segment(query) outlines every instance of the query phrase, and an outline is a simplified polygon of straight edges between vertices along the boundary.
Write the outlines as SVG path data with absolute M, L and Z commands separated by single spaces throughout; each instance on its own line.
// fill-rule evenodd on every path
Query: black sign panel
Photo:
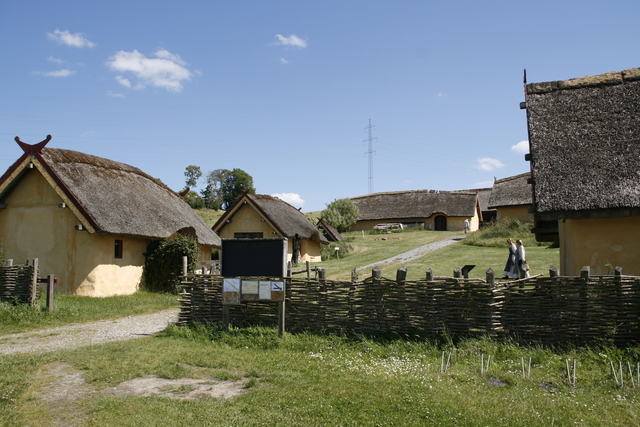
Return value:
M 249 276 L 272 277 L 285 277 L 287 269 L 287 239 L 223 239 L 221 251 L 221 275 L 224 277 L 238 277 Z

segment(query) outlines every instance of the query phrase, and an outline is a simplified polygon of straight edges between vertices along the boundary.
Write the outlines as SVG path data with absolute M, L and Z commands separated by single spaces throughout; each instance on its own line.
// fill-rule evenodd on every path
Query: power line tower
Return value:
M 367 153 L 368 157 L 368 193 L 370 194 L 374 192 L 373 179 L 373 153 L 374 155 L 373 146 L 373 140 L 378 138 L 372 138 L 372 131 L 373 127 L 369 118 L 368 126 L 364 129 L 368 131 L 368 140 L 367 138 L 368 145 L 368 149 Z

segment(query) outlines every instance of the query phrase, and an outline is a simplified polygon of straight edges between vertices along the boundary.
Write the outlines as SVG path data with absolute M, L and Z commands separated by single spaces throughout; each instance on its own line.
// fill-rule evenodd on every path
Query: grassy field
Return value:
M 16 305 L 5 303 L 0 303 L 0 335 L 23 332 L 33 330 L 59 326 L 67 324 L 110 319 L 140 314 L 146 314 L 178 306 L 179 304 L 177 295 L 154 293 L 140 291 L 133 295 L 98 298 L 54 294 L 54 309 L 51 313 L 46 311 L 46 296 L 41 294 L 38 307 L 33 308 L 23 305 Z
M 0 426 L 68 425 L 59 420 L 72 420 L 76 425 L 99 426 L 436 426 L 633 426 L 640 425 L 640 347 L 547 348 L 481 339 L 452 339 L 446 335 L 433 342 L 407 337 L 380 338 L 289 333 L 280 340 L 275 329 L 252 327 L 221 332 L 217 327 L 171 327 L 153 337 L 35 355 L 6 355 L 0 358 Z M 0 334 L 59 324 L 128 315 L 175 306 L 176 296 L 144 294 L 98 300 L 58 295 L 53 316 L 34 309 L 33 318 L 0 304 Z M 211 381 L 243 381 L 243 393 L 230 399 L 203 398 L 184 400 L 153 396 L 114 397 L 106 391 L 125 381 L 154 375 L 165 379 L 197 378 Z M 347 234 L 355 255 L 318 264 L 335 277 L 348 276 L 351 269 L 457 233 L 413 231 L 389 235 Z M 488 267 L 501 272 L 508 252 L 497 237 L 495 246 L 473 246 L 457 243 L 408 263 L 409 279 L 422 276 L 429 267 L 438 275 L 450 275 L 455 267 L 476 263 L 472 276 L 481 278 Z M 534 245 L 526 246 L 535 274 L 557 264 L 558 250 Z M 64 386 L 81 378 L 82 399 L 65 398 Z M 70 376 L 54 380 L 51 373 L 62 366 Z M 188 386 L 167 390 L 179 398 L 189 391 Z M 383 269 L 384 276 L 394 277 L 396 266 Z
M 376 340 L 367 338 L 289 334 L 279 340 L 276 330 L 259 328 L 233 329 L 228 333 L 211 330 L 172 327 L 155 337 L 33 356 L 4 356 L 0 361 L 0 424 L 4 426 L 54 425 L 55 418 L 68 414 L 85 421 L 77 425 L 100 426 L 395 426 L 451 425 L 466 426 L 621 426 L 640 425 L 639 391 L 631 384 L 627 375 L 624 387 L 617 385 L 609 367 L 610 361 L 638 361 L 637 349 L 618 350 L 613 348 L 560 350 L 521 347 L 512 343 L 497 343 L 487 340 L 425 342 L 408 339 Z M 165 378 L 211 378 L 228 381 L 243 380 L 246 385 L 243 394 L 228 400 L 205 398 L 193 400 L 178 400 L 165 397 L 139 396 L 115 397 L 104 392 L 124 381 L 149 375 Z M 61 364 L 83 376 L 88 390 L 84 399 L 51 403 L 52 397 L 59 393 L 48 372 Z M 568 361 L 573 376 L 573 360 L 577 362 L 575 383 L 569 380 L 566 369 Z M 174 390 L 178 397 L 187 390 Z
M 361 267 L 383 259 L 389 258 L 422 245 L 453 236 L 465 236 L 459 232 L 448 232 L 417 230 L 408 230 L 402 233 L 382 234 L 370 234 L 359 232 L 344 233 L 347 243 L 354 247 L 354 254 L 347 257 L 333 258 L 311 266 L 323 268 L 327 271 L 327 278 L 334 280 L 350 280 L 351 269 Z M 503 238 L 498 238 L 499 242 L 488 246 L 476 246 L 466 245 L 461 242 L 428 254 L 420 258 L 405 264 L 388 264 L 381 266 L 384 277 L 394 278 L 399 267 L 406 266 L 408 271 L 407 280 L 414 280 L 425 277 L 427 269 L 432 269 L 436 276 L 452 276 L 454 268 L 460 268 L 466 265 L 475 265 L 469 276 L 475 278 L 485 278 L 487 269 L 492 268 L 497 278 L 501 277 L 508 255 L 508 248 Z M 532 269 L 530 274 L 547 274 L 550 266 L 559 267 L 559 249 L 546 246 L 536 246 L 531 239 L 525 242 L 527 254 L 527 260 Z M 527 231 L 521 231 L 522 235 L 514 234 L 514 238 L 530 238 Z M 359 272 L 362 275 L 370 276 L 371 270 Z

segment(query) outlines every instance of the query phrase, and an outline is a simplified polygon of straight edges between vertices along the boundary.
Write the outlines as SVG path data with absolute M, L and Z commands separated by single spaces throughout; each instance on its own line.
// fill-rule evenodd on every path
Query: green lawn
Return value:
M 133 315 L 150 313 L 179 306 L 178 295 L 154 293 L 139 291 L 133 295 L 99 298 L 54 294 L 54 309 L 51 313 L 46 310 L 46 298 L 44 294 L 40 296 L 38 307 L 29 307 L 25 305 L 15 305 L 7 303 L 0 303 L 0 335 L 23 332 L 30 330 L 42 329 L 74 323 L 80 323 L 99 320 L 112 319 Z
M 355 247 L 354 255 L 337 259 L 333 257 L 329 260 L 313 264 L 313 266 L 326 269 L 328 278 L 334 280 L 350 280 L 350 271 L 354 268 L 358 268 L 383 259 L 389 258 L 422 245 L 453 236 L 462 235 L 458 232 L 444 232 L 417 230 L 400 233 L 370 235 L 357 232 L 345 233 L 349 243 Z M 469 276 L 475 278 L 485 278 L 487 269 L 492 268 L 497 278 L 501 277 L 508 255 L 508 249 L 506 244 L 502 247 L 468 246 L 460 242 L 430 253 L 420 258 L 405 264 L 389 265 L 382 266 L 384 277 L 395 278 L 397 269 L 404 266 L 408 268 L 408 280 L 415 280 L 425 277 L 427 269 L 432 269 L 435 276 L 453 276 L 454 269 L 469 265 L 476 265 Z M 548 275 L 549 266 L 559 267 L 559 249 L 542 246 L 528 246 L 526 249 L 528 262 L 532 268 L 531 275 L 540 274 Z M 371 270 L 360 272 L 361 277 L 371 275 Z M 389 240 L 380 240 L 385 237 Z
M 553 425 L 612 426 L 634 426 L 640 424 L 639 392 L 631 385 L 627 373 L 625 387 L 617 386 L 609 368 L 609 361 L 637 361 L 637 349 L 622 351 L 614 349 L 551 350 L 538 348 L 524 348 L 511 343 L 500 344 L 487 340 L 427 342 L 402 339 L 384 340 L 303 334 L 288 334 L 280 340 L 275 330 L 260 328 L 233 329 L 228 333 L 174 327 L 154 337 L 33 356 L 6 356 L 0 359 L 0 423 L 5 426 L 53 425 L 53 415 L 72 413 L 77 418 L 84 417 L 88 426 L 410 426 L 437 425 L 482 426 L 549 426 Z M 168 378 L 201 378 L 209 376 L 223 380 L 245 379 L 247 387 L 242 395 L 229 400 L 206 398 L 184 401 L 161 397 L 114 397 L 101 392 L 122 382 L 149 375 Z M 55 392 L 47 373 L 48 366 L 65 363 L 78 372 L 97 393 L 87 395 L 86 399 L 69 402 L 63 407 L 47 404 L 42 398 Z M 567 380 L 566 361 L 576 360 L 576 385 Z M 450 361 L 446 372 L 442 372 L 442 354 Z M 527 368 L 522 373 L 522 360 Z

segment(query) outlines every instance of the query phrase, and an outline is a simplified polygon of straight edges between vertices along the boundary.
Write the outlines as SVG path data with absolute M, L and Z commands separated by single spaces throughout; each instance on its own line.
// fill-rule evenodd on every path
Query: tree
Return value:
M 186 187 L 192 188 L 197 186 L 197 181 L 202 175 L 200 167 L 194 165 L 190 165 L 186 167 L 184 174 L 186 178 Z
M 185 196 L 184 198 L 193 210 L 194 209 L 201 209 L 205 207 L 205 205 L 204 201 L 197 193 L 193 191 L 189 191 Z
M 224 169 L 218 169 L 210 172 L 206 176 L 207 185 L 201 192 L 205 207 L 209 209 L 213 209 L 217 210 L 222 208 L 223 203 L 221 191 L 222 184 L 227 177 L 231 174 L 231 171 Z
M 321 214 L 321 219 L 335 227 L 340 232 L 344 232 L 349 231 L 350 226 L 356 222 L 359 216 L 359 211 L 357 206 L 348 198 L 335 200 L 326 206 L 328 207 Z
M 222 182 L 220 189 L 223 209 L 227 209 L 245 192 L 251 194 L 255 194 L 255 189 L 253 186 L 253 178 L 247 173 L 241 169 L 235 168 L 228 174 Z

